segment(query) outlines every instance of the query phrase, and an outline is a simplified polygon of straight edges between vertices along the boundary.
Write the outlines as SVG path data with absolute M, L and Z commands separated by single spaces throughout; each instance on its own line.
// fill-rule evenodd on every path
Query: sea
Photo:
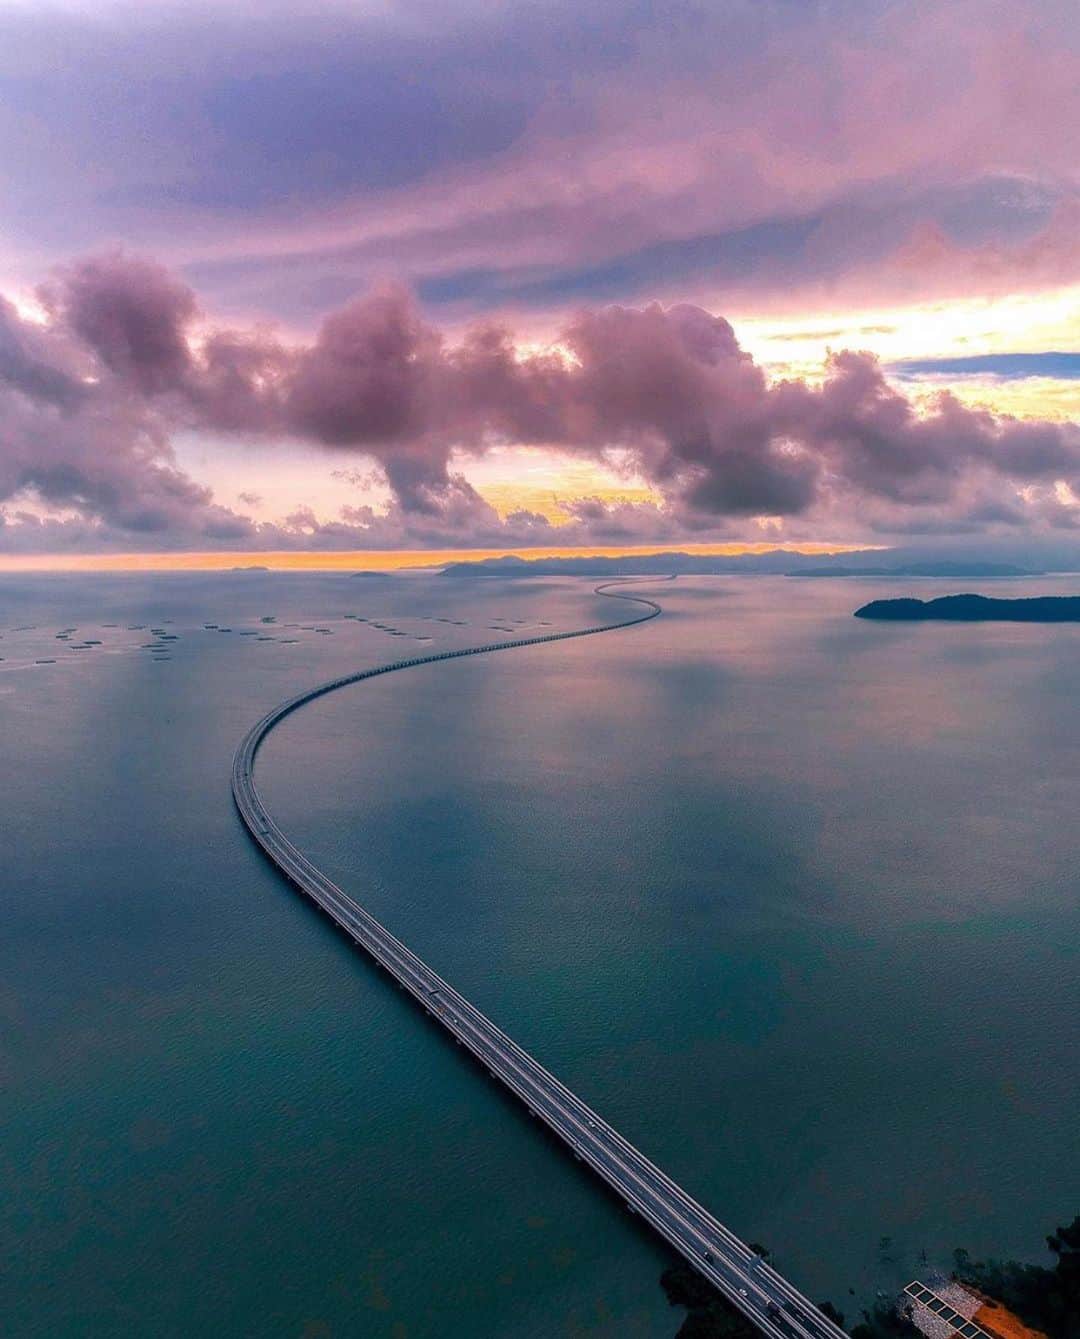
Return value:
M 278 824 L 327 873 L 744 1239 L 767 1246 L 777 1266 L 813 1300 L 830 1299 L 848 1317 L 951 1259 L 952 1250 L 1042 1261 L 1044 1234 L 1079 1211 L 1080 973 L 1080 625 L 884 624 L 853 619 L 858 604 L 888 595 L 1077 593 L 1077 577 L 980 582 L 694 576 L 640 586 L 664 605 L 662 618 L 608 634 L 430 665 L 346 687 L 287 717 L 260 751 L 255 777 Z M 630 611 L 580 579 L 241 572 L 2 575 L 0 590 L 0 1333 L 21 1339 L 294 1336 L 298 1339 L 669 1339 L 683 1320 L 659 1286 L 672 1254 L 273 870 L 246 836 L 230 801 L 230 758 L 246 730 L 272 705 L 328 677 L 425 652 L 618 621 Z

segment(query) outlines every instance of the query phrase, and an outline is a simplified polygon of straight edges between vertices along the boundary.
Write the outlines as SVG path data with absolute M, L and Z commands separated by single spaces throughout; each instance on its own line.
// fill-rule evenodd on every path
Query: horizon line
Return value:
M 778 552 L 827 555 L 883 549 L 889 546 L 812 541 L 802 542 L 753 541 L 712 544 L 597 545 L 502 548 L 353 550 L 327 551 L 305 550 L 224 551 L 220 550 L 69 554 L 0 554 L 0 572 L 225 571 L 256 568 L 286 571 L 350 570 L 387 571 L 417 570 L 491 558 L 622 557 L 685 553 L 700 556 L 732 556 Z

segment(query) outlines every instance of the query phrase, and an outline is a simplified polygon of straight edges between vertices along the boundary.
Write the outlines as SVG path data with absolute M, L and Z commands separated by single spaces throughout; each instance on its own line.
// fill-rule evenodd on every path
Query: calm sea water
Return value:
M 1080 1012 L 1077 801 L 1080 784 L 1080 626 L 871 625 L 849 617 L 856 604 L 912 583 L 693 578 L 658 587 L 665 617 L 622 633 L 425 668 L 345 689 L 286 720 L 259 757 L 260 784 L 280 823 L 317 862 L 743 1236 L 764 1242 L 801 1287 L 852 1312 L 957 1246 L 1032 1257 L 1048 1228 L 1080 1209 L 1075 1021 Z M 672 1335 L 680 1323 L 657 1285 L 667 1253 L 273 873 L 251 848 L 232 811 L 227 779 L 234 745 L 263 709 L 324 676 L 431 648 L 621 616 L 582 581 L 513 582 L 245 573 L 213 576 L 3 578 L 0 582 L 0 1332 L 18 1336 L 371 1336 L 375 1339 Z M 983 587 L 1012 594 L 1074 591 L 1076 582 L 1047 579 Z M 160 664 L 148 628 L 176 637 Z M 343 615 L 377 619 L 408 634 L 397 638 Z

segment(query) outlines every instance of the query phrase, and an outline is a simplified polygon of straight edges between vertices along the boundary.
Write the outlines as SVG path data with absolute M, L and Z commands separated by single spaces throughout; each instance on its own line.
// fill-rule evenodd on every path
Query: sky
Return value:
M 0 557 L 19 563 L 135 554 L 513 551 L 774 543 L 825 546 L 932 544 L 1080 554 L 1080 32 L 1074 0 L 711 0 L 707 3 L 366 0 L 0 1 Z

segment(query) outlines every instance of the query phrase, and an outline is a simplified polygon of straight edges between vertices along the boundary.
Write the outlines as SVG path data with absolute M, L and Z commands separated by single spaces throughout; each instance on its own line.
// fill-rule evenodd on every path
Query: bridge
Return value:
M 610 582 L 597 587 L 595 593 L 635 604 L 639 610 L 620 622 L 449 651 L 393 662 L 339 677 L 296 696 L 269 711 L 249 732 L 234 755 L 232 789 L 239 815 L 256 843 L 286 878 L 368 954 L 536 1117 L 563 1141 L 575 1158 L 588 1165 L 614 1192 L 770 1339 L 847 1339 L 846 1334 L 761 1257 L 705 1209 L 308 860 L 278 827 L 259 796 L 253 776 L 256 753 L 270 731 L 285 717 L 314 699 L 353 683 L 426 664 L 616 631 L 653 619 L 663 611 L 658 603 L 619 588 L 630 583 Z

